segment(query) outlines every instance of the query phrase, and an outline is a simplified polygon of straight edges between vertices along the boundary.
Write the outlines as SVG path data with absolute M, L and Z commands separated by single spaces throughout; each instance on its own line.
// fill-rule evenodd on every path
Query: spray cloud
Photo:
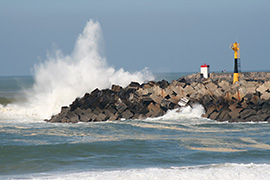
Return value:
M 113 84 L 124 86 L 128 85 L 132 81 L 136 81 L 141 83 L 147 80 L 153 80 L 153 75 L 145 69 L 143 71 L 132 73 L 127 72 L 122 69 L 116 70 L 108 65 L 105 58 L 100 55 L 100 44 L 102 41 L 102 34 L 100 24 L 91 20 L 86 25 L 85 29 L 79 36 L 76 42 L 74 50 L 70 55 L 64 55 L 58 49 L 53 56 L 48 56 L 45 62 L 35 66 L 34 73 L 34 84 L 32 89 L 26 91 L 26 96 L 28 100 L 27 104 L 21 105 L 12 104 L 3 110 L 4 107 L 1 107 L 2 112 L 8 109 L 9 113 L 29 116 L 35 118 L 49 118 L 50 116 L 59 112 L 61 107 L 62 106 L 70 104 L 76 97 L 80 97 L 86 92 L 90 92 L 96 88 L 108 88 Z

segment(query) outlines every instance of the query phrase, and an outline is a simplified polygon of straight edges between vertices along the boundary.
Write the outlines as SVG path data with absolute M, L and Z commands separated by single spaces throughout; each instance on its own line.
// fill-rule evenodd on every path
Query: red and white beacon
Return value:
M 209 68 L 210 66 L 206 64 L 202 65 L 201 66 L 201 76 L 204 78 L 209 78 Z

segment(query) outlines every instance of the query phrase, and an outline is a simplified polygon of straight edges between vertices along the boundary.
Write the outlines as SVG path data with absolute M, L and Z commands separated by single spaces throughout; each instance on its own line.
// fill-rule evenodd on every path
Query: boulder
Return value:
M 120 100 L 120 102 L 119 100 L 116 104 L 115 102 L 117 112 L 122 113 L 125 109 L 126 111 L 127 105 Z
M 217 120 L 217 118 L 219 115 L 219 113 L 215 111 L 216 112 L 214 112 L 211 114 L 210 114 L 209 118 L 213 120 Z
M 240 116 L 239 112 L 236 110 L 232 110 L 234 111 L 229 112 L 229 116 L 234 119 L 237 118 L 241 117 Z
M 160 88 L 164 89 L 168 87 L 169 85 L 168 81 L 164 80 L 160 81 L 158 83 L 160 87 Z
M 157 95 L 158 94 L 153 93 L 155 94 L 151 94 L 150 97 L 155 103 L 161 104 L 161 103 L 163 99 L 162 97 Z
M 264 92 L 263 94 L 262 92 L 261 99 L 264 100 L 269 100 L 270 98 L 270 93 L 268 92 Z
M 183 91 L 185 96 L 190 95 L 192 93 L 194 93 L 194 89 L 189 85 L 186 85 Z
M 261 92 L 259 93 L 263 93 L 266 92 L 269 88 L 264 85 L 266 84 L 263 84 L 257 88 L 256 91 Z
M 124 88 L 120 87 L 122 86 L 116 85 L 113 84 L 111 88 L 112 91 L 117 92 L 118 92 Z
M 156 117 L 164 115 L 164 111 L 162 110 L 158 104 L 150 103 L 147 107 L 149 111 L 146 116 L 149 117 Z
M 229 90 L 231 87 L 230 88 L 231 84 L 230 83 L 224 80 L 220 81 L 222 82 L 219 82 L 218 86 L 221 87 L 225 92 L 225 90 Z
M 136 92 L 139 96 L 144 95 L 150 94 L 149 93 L 147 89 L 139 88 Z
M 232 96 L 238 101 L 242 101 L 242 100 L 246 94 L 244 92 L 246 91 L 243 91 L 237 90 L 235 94 Z
M 110 121 L 118 120 L 119 118 L 119 117 L 118 113 L 114 113 L 116 114 L 111 114 L 109 118 L 107 119 Z
M 229 114 L 229 111 L 228 110 L 225 110 L 221 111 L 218 117 L 218 120 L 223 121 L 227 121 L 232 118 L 231 117 Z
M 67 115 L 65 116 L 68 120 L 68 122 L 75 123 L 79 122 L 79 118 L 78 115 L 71 111 L 69 111 L 65 114 Z
M 106 119 L 106 115 L 103 113 L 101 113 L 97 115 L 95 119 L 93 119 L 94 122 L 101 121 L 105 121 Z
M 91 115 L 92 111 L 91 109 L 81 110 L 83 109 L 77 108 L 78 109 L 74 110 L 74 112 L 77 116 L 78 114 L 79 120 L 79 121 L 84 122 L 88 122 L 90 120 L 89 116 Z
M 257 113 L 255 110 L 251 109 L 244 109 L 244 110 L 240 112 L 240 118 L 245 119 L 251 116 L 256 116 L 256 112 Z
M 130 119 L 135 115 L 128 109 L 126 110 L 122 113 L 122 118 L 129 119 Z
M 217 89 L 217 85 L 215 83 L 211 82 L 210 82 L 206 84 L 205 83 L 205 87 L 209 90 L 214 91 Z

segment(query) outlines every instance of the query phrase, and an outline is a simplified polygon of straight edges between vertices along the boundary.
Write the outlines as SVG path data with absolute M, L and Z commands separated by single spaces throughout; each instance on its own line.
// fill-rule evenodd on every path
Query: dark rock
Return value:
M 235 109 L 230 112 L 229 111 L 229 115 L 232 117 L 230 118 L 236 119 L 234 118 L 239 118 L 240 115 L 238 110 Z
M 65 116 L 68 120 L 68 122 L 75 123 L 79 122 L 79 118 L 78 115 L 77 115 L 73 112 L 72 111 L 68 111 L 66 114 L 66 116 Z
M 132 82 L 126 87 L 129 88 L 133 88 L 137 90 L 139 87 L 140 89 L 140 84 L 137 82 Z
M 260 118 L 255 114 L 256 115 L 251 115 L 244 119 L 248 122 L 256 122 L 260 121 Z
M 244 110 L 240 112 L 240 117 L 243 119 L 245 119 L 251 116 L 255 116 L 257 112 L 255 110 L 251 109 L 244 109 Z
M 212 113 L 211 113 L 209 117 L 211 119 L 216 120 L 219 115 L 220 114 L 216 111 Z
M 160 105 L 162 107 L 165 109 L 170 109 L 170 106 L 171 102 L 165 99 L 162 99 L 162 101 Z
M 146 116 L 149 117 L 156 117 L 164 115 L 164 111 L 162 110 L 158 104 L 150 103 L 147 107 L 149 111 Z
M 163 99 L 162 97 L 155 94 L 151 94 L 150 97 L 155 103 L 161 104 L 161 103 Z
M 114 92 L 118 92 L 124 88 L 120 87 L 122 86 L 116 85 L 113 84 L 111 88 L 112 91 Z
M 121 102 L 117 102 L 116 104 L 116 108 L 119 113 L 122 113 L 127 107 L 127 105 L 120 101 Z
M 160 88 L 164 89 L 168 87 L 169 85 L 168 81 L 164 80 L 160 81 L 158 83 L 160 87 Z
M 227 121 L 232 118 L 231 117 L 231 115 L 230 117 L 229 112 L 228 110 L 223 110 L 225 111 L 221 111 L 218 117 L 218 120 Z
M 261 114 L 257 114 L 257 117 L 258 121 L 267 121 L 268 118 L 269 120 L 270 114 L 263 113 Z
M 75 111 L 74 109 L 74 112 L 77 116 L 78 114 L 79 121 L 86 122 L 88 122 L 90 120 L 89 117 L 92 112 L 92 110 L 91 109 L 83 110 L 79 108 L 78 107 Z
M 181 83 L 187 84 L 187 82 L 185 78 L 183 76 L 181 79 L 180 77 L 177 81 Z
M 215 110 L 216 112 L 216 108 L 214 106 L 210 106 L 209 109 L 208 107 L 206 113 L 207 117 L 210 117 L 210 113 L 211 115 Z
M 152 101 L 153 103 L 153 99 L 149 96 L 151 95 L 142 95 L 141 100 L 141 101 L 144 106 L 148 106 Z
M 108 120 L 111 121 L 118 120 L 119 118 L 119 114 L 117 113 L 113 114 L 111 114 Z
M 101 113 L 97 115 L 95 119 L 93 119 L 94 122 L 103 121 L 107 120 L 106 119 L 106 115 L 102 113 Z
M 134 115 L 131 111 L 127 109 L 128 110 L 125 110 L 122 114 L 122 118 L 129 119 L 131 119 Z

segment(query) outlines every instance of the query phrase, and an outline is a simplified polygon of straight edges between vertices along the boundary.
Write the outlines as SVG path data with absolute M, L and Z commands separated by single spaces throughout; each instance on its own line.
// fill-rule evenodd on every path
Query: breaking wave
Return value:
M 164 168 L 157 168 L 135 169 L 122 170 L 104 171 L 83 172 L 71 173 L 65 172 L 65 174 L 55 172 L 54 175 L 42 174 L 33 174 L 30 178 L 26 176 L 21 179 L 40 179 L 38 180 L 47 179 L 59 179 L 57 180 L 66 179 L 74 180 L 79 179 L 86 179 L 93 180 L 100 179 L 107 180 L 114 179 L 121 180 L 128 179 L 132 180 L 143 179 L 159 179 L 176 180 L 174 179 L 183 180 L 195 180 L 199 179 L 218 180 L 229 180 L 233 179 L 242 180 L 263 180 L 269 179 L 269 175 L 270 165 L 266 164 L 241 164 L 228 163 L 224 164 L 218 164 L 195 166 L 178 167 Z M 13 179 L 18 179 L 15 175 Z
M 27 102 L 19 104 L 10 104 L 7 106 L 1 106 L 0 110 L 2 118 L 7 119 L 19 119 L 39 119 L 50 118 L 50 116 L 59 112 L 61 107 L 62 106 L 70 104 L 76 97 L 80 97 L 86 92 L 90 92 L 96 88 L 108 88 L 113 84 L 117 84 L 122 86 L 126 86 L 132 81 L 140 82 L 141 83 L 147 80 L 154 80 L 153 75 L 147 69 L 133 73 L 128 72 L 121 69 L 117 70 L 107 64 L 106 58 L 101 55 L 102 31 L 99 23 L 91 20 L 86 24 L 85 30 L 78 36 L 73 52 L 69 55 L 65 55 L 59 50 L 54 50 L 53 55 L 48 55 L 45 61 L 39 64 L 34 67 L 34 84 L 32 88 L 25 91 Z

